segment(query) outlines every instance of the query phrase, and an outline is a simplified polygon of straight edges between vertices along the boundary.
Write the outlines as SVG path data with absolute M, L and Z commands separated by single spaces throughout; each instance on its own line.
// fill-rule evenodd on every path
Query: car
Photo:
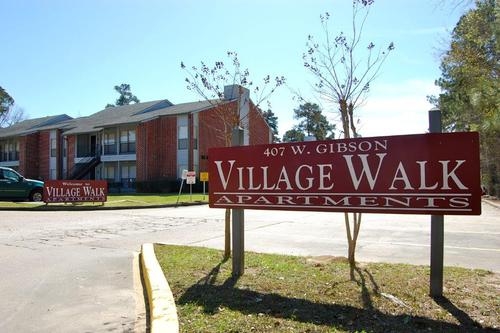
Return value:
M 38 202 L 42 201 L 43 195 L 43 190 L 44 182 L 39 180 L 27 179 L 13 169 L 6 167 L 0 167 L 0 200 L 28 200 Z

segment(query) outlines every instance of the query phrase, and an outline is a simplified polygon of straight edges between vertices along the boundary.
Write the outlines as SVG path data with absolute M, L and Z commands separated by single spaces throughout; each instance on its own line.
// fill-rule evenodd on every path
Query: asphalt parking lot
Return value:
M 135 258 L 142 243 L 154 242 L 222 248 L 224 243 L 224 211 L 203 206 L 104 211 L 34 212 L 2 211 L 0 221 L 0 243 L 2 275 L 0 282 L 0 332 L 143 332 L 145 320 L 144 304 Z M 267 252 L 309 256 L 320 255 L 345 256 L 347 252 L 343 214 L 331 213 L 269 211 L 246 210 L 245 215 L 245 247 L 247 251 Z M 358 243 L 357 261 L 399 262 L 429 265 L 429 243 L 430 217 L 423 215 L 399 215 L 365 214 Z M 483 202 L 482 216 L 445 216 L 445 265 L 487 269 L 500 273 L 500 209 Z

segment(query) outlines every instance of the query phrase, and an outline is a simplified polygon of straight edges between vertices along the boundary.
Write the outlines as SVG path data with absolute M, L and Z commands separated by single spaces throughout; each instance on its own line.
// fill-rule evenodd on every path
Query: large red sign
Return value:
M 43 200 L 46 203 L 75 202 L 105 202 L 107 199 L 107 181 L 103 180 L 47 180 L 49 181 L 44 181 Z
M 479 153 L 479 133 L 462 133 L 430 134 L 361 138 L 343 140 L 321 141 L 222 148 L 213 148 L 209 150 L 210 195 L 209 199 L 210 207 L 221 208 L 273 209 L 389 213 L 477 215 L 481 214 L 481 199 Z

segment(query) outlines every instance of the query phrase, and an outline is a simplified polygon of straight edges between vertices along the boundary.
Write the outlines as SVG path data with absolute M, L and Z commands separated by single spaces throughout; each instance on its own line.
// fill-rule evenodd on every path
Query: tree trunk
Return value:
M 346 228 L 346 234 L 348 242 L 348 260 L 350 268 L 350 276 L 351 282 L 355 278 L 354 274 L 356 266 L 355 255 L 357 240 L 359 234 L 361 222 L 361 213 L 352 213 L 352 221 L 350 218 L 348 213 L 344 213 L 345 222 Z M 351 220 L 352 222 L 352 228 L 351 225 Z
M 345 99 L 340 99 L 339 101 L 341 117 L 344 134 L 344 138 L 350 138 L 350 132 L 348 108 L 347 103 Z
M 354 107 L 352 103 L 351 103 L 347 106 L 348 110 L 348 114 L 350 127 L 352 133 L 351 133 L 354 138 L 356 138 L 358 137 L 353 115 Z
M 351 220 L 348 212 L 344 213 L 347 239 L 348 243 L 348 260 L 350 268 L 350 279 L 354 281 L 354 274 L 356 266 L 355 256 L 357 240 L 359 234 L 361 222 L 361 213 L 352 213 L 352 220 Z M 346 99 L 340 99 L 339 101 L 341 116 L 342 114 L 342 122 L 344 133 L 344 138 L 349 139 L 351 136 L 351 130 L 354 137 L 358 136 L 357 135 L 353 117 L 353 104 L 348 105 Z M 350 226 L 352 221 L 352 227 Z

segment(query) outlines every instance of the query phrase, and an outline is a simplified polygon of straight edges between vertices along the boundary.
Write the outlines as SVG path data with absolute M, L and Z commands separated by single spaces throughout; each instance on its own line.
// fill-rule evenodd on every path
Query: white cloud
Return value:
M 386 84 L 380 85 L 370 93 L 365 104 L 358 111 L 357 115 L 361 121 L 358 125 L 359 131 L 363 136 L 376 136 L 425 133 L 428 128 L 428 110 L 432 108 L 431 104 L 427 102 L 426 96 L 436 94 L 440 91 L 432 82 L 419 80 L 409 80 L 398 84 Z
M 431 95 L 435 95 L 439 93 L 439 88 L 434 85 L 433 80 L 410 79 L 399 83 L 379 83 L 373 87 L 367 98 L 365 103 L 355 112 L 355 117 L 358 122 L 358 131 L 363 137 L 374 136 L 381 136 L 411 134 L 420 134 L 428 132 L 428 111 L 432 108 L 431 104 L 427 102 L 426 96 Z M 279 114 L 279 120 L 280 136 L 293 127 L 297 122 L 293 117 L 293 112 L 284 112 Z M 337 124 L 337 130 L 341 129 L 337 112 L 331 112 L 337 108 L 333 106 L 328 107 L 327 103 L 322 105 L 324 114 L 330 122 Z M 296 104 L 290 104 L 286 110 L 293 110 Z

